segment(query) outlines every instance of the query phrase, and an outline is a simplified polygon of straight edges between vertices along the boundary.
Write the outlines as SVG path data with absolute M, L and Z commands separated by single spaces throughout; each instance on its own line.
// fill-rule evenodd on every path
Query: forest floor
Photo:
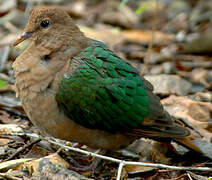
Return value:
M 212 92 L 212 5 L 211 0 L 190 0 L 186 1 L 180 0 L 157 0 L 104 0 L 100 1 L 96 0 L 62 0 L 42 1 L 34 0 L 30 1 L 22 0 L 0 0 L 0 136 L 0 179 L 116 179 L 119 164 L 111 161 L 103 160 L 94 172 L 72 172 L 73 160 L 85 165 L 91 162 L 92 158 L 73 151 L 62 150 L 58 151 L 59 147 L 54 145 L 48 140 L 40 140 L 27 136 L 19 136 L 11 133 L 27 132 L 31 134 L 40 132 L 31 124 L 24 111 L 20 101 L 16 98 L 13 86 L 14 82 L 14 76 L 12 68 L 12 64 L 17 56 L 26 48 L 29 42 L 24 42 L 16 48 L 11 45 L 21 33 L 26 23 L 31 7 L 41 4 L 60 5 L 65 9 L 76 22 L 86 36 L 103 42 L 119 56 L 127 60 L 139 70 L 140 74 L 153 84 L 155 93 L 159 96 L 166 110 L 173 116 L 182 120 L 186 126 L 190 128 L 197 138 L 201 140 L 196 142 L 197 146 L 205 152 L 202 156 L 175 143 L 169 145 L 146 139 L 141 139 L 132 144 L 127 150 L 120 152 L 109 152 L 106 156 L 128 161 L 157 163 L 173 166 L 200 167 L 212 167 Z M 177 170 L 133 165 L 135 166 L 124 166 L 121 175 L 122 179 L 144 179 L 151 180 L 155 179 L 180 180 L 205 180 L 212 179 L 212 172 Z M 94 151 L 83 145 L 82 150 Z

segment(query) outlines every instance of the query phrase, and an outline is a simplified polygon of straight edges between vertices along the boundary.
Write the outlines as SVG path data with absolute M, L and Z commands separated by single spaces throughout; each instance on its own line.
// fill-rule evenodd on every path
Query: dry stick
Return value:
M 119 165 L 117 176 L 117 178 L 115 179 L 120 180 L 121 178 L 122 171 L 124 164 L 124 162 L 121 162 Z
M 34 133 L 28 133 L 20 132 L 18 133 L 3 133 L 0 135 L 13 136 L 25 136 L 29 137 L 43 140 L 47 141 L 52 144 L 57 145 L 67 150 L 69 150 L 77 152 L 91 156 L 114 162 L 119 163 L 118 175 L 117 180 L 119 180 L 121 176 L 121 174 L 123 167 L 127 165 L 140 166 L 145 166 L 159 168 L 164 168 L 172 170 L 194 171 L 199 171 L 212 172 L 212 168 L 206 167 L 183 167 L 166 165 L 162 164 L 152 163 L 138 162 L 130 161 L 126 161 L 110 157 L 101 155 L 77 148 L 71 147 L 58 142 L 55 142 L 59 140 L 54 138 L 48 139 L 50 138 L 45 138 Z
M 21 152 L 31 146 L 41 141 L 41 139 L 37 138 L 39 139 L 37 139 L 32 142 L 28 144 L 26 144 L 21 148 L 19 149 L 13 154 L 5 160 L 3 161 L 7 161 L 12 159 L 16 156 Z
M 189 173 L 186 173 L 189 178 L 189 180 L 193 180 L 192 179 Z

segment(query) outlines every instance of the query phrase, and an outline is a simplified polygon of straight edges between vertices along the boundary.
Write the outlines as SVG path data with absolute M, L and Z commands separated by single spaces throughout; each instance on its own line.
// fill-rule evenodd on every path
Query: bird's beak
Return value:
M 16 46 L 25 40 L 31 37 L 32 37 L 32 32 L 23 32 L 19 38 L 17 39 L 13 45 L 14 46 Z

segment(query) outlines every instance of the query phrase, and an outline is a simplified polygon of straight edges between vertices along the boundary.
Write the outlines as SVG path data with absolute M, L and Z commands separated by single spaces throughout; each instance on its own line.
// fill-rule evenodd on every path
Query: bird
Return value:
M 181 121 L 174 118 L 165 110 L 160 101 L 160 98 L 153 93 L 153 85 L 138 73 L 140 72 L 135 68 L 126 60 L 119 57 L 102 42 L 86 37 L 80 30 L 74 21 L 62 7 L 54 6 L 36 6 L 31 10 L 27 24 L 23 32 L 13 45 L 15 46 L 28 39 L 32 41 L 22 54 L 17 57 L 13 65 L 15 80 L 15 88 L 16 94 L 20 99 L 24 109 L 31 122 L 37 127 L 43 135 L 83 144 L 95 149 L 102 149 L 115 151 L 126 147 L 136 140 L 142 137 L 153 139 L 159 141 L 169 141 L 173 140 L 197 152 L 202 152 L 189 138 L 191 132 Z

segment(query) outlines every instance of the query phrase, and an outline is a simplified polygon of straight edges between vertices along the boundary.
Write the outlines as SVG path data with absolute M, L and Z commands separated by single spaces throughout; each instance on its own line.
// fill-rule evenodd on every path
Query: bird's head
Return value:
M 78 36 L 83 36 L 82 34 L 71 18 L 62 8 L 55 6 L 41 6 L 39 7 L 34 7 L 31 12 L 29 18 L 28 22 L 24 30 L 24 31 L 14 44 L 15 46 L 27 39 L 29 39 L 33 40 L 36 44 L 40 44 L 44 45 L 48 44 L 63 43 L 69 41 L 76 41 Z

